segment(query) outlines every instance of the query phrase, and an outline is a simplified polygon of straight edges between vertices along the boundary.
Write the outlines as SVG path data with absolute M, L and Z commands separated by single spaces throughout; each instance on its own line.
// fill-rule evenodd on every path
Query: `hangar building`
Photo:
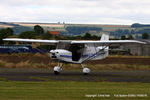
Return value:
M 132 55 L 145 56 L 150 56 L 150 40 L 141 40 L 139 41 L 146 42 L 146 44 L 126 44 L 121 46 L 120 48 L 125 50 L 129 50 Z

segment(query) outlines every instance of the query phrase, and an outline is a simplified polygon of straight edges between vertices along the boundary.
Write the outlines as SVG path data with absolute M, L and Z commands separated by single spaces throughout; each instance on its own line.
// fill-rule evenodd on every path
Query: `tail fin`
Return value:
M 109 40 L 109 35 L 103 34 L 102 35 L 100 41 L 105 41 Z
M 107 57 L 109 54 L 109 46 L 103 46 L 101 47 L 106 49 L 104 49 L 105 53 L 104 57 Z M 103 34 L 102 35 L 100 41 L 108 41 L 109 39 L 109 35 Z

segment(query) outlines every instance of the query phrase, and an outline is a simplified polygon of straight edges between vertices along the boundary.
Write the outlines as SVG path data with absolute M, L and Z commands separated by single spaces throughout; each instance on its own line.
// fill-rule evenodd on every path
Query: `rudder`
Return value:
M 103 34 L 102 35 L 100 41 L 105 41 L 109 40 L 109 35 Z

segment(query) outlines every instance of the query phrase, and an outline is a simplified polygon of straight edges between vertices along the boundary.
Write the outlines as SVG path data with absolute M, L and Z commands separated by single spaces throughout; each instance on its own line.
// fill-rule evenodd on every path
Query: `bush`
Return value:
M 31 39 L 36 37 L 36 35 L 34 31 L 24 31 L 26 32 L 22 32 L 19 36 L 19 38 L 27 38 Z

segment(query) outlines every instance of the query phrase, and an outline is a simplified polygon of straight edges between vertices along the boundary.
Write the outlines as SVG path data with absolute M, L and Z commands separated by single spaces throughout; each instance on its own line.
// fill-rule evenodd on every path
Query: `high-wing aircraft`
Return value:
M 10 41 L 27 42 L 34 42 L 47 44 L 52 45 L 57 45 L 56 49 L 54 50 L 50 50 L 50 58 L 58 62 L 58 65 L 54 67 L 54 74 L 58 74 L 62 71 L 63 63 L 70 63 L 81 64 L 81 65 L 83 69 L 83 73 L 86 74 L 90 73 L 90 69 L 86 67 L 83 66 L 83 64 L 85 61 L 92 60 L 98 60 L 106 58 L 109 54 L 109 46 L 115 44 L 119 44 L 134 43 L 145 44 L 145 43 L 140 41 L 134 40 L 109 40 L 109 35 L 103 34 L 100 40 L 98 41 L 84 41 L 86 40 L 81 41 L 71 40 L 43 40 L 29 39 L 25 39 L 9 38 L 2 39 L 5 41 Z

